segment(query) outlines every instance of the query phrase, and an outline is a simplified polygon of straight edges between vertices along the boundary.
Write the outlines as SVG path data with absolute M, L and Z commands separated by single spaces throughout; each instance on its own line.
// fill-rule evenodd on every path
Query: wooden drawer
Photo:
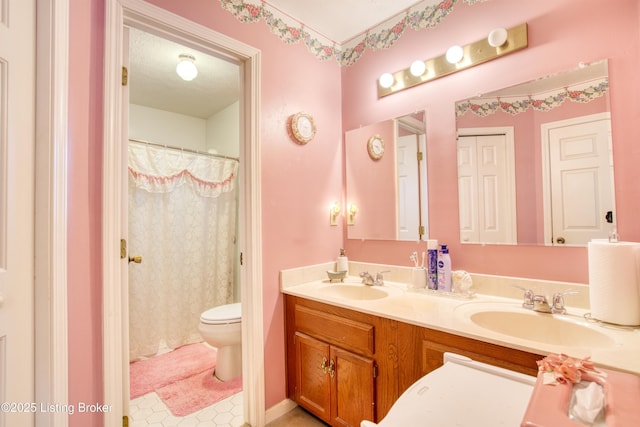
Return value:
M 375 353 L 375 329 L 374 325 L 362 322 L 297 304 L 295 306 L 295 320 L 296 330 L 342 348 L 349 350 L 368 356 L 373 356 Z

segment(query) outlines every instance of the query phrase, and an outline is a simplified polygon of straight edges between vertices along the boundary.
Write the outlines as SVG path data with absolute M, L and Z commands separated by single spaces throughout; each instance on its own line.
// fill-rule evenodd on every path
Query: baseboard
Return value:
M 295 402 L 290 399 L 286 399 L 268 409 L 267 410 L 265 416 L 265 420 L 267 424 L 282 416 L 286 414 L 298 406 Z

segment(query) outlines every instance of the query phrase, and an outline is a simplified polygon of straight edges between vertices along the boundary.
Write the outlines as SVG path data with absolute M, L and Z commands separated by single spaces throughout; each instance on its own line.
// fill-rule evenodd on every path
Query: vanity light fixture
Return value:
M 354 225 L 355 223 L 355 217 L 358 211 L 358 210 L 357 206 L 353 203 L 351 203 L 348 208 L 347 215 L 347 225 Z
M 330 225 L 333 226 L 337 225 L 337 218 L 341 211 L 341 207 L 339 202 L 338 201 L 334 201 L 332 205 L 330 207 Z
M 446 55 L 446 60 L 451 64 L 456 64 L 460 62 L 464 56 L 464 52 L 461 46 L 457 45 L 454 45 L 447 50 Z
M 410 68 L 410 72 L 413 76 L 418 77 L 422 76 L 425 72 L 426 70 L 426 66 L 424 61 L 420 60 L 417 60 L 412 63 Z
M 390 88 L 394 83 L 394 78 L 392 74 L 390 73 L 385 73 L 380 76 L 379 81 L 379 85 L 384 88 Z
M 491 47 L 501 47 L 506 43 L 508 35 L 508 31 L 504 28 L 496 28 L 491 31 L 486 39 Z
M 469 44 L 451 47 L 445 54 L 427 60 L 414 62 L 410 68 L 383 74 L 377 83 L 377 90 L 379 98 L 422 84 L 427 82 L 480 64 L 528 47 L 527 24 L 524 23 L 508 29 L 498 28 L 491 31 L 487 37 Z M 425 72 L 419 73 L 414 68 L 415 62 L 423 62 Z
M 190 81 L 194 79 L 198 75 L 198 71 L 195 62 L 195 58 L 191 55 L 186 54 L 182 54 L 178 56 L 180 60 L 176 68 L 176 72 L 182 79 L 186 81 Z

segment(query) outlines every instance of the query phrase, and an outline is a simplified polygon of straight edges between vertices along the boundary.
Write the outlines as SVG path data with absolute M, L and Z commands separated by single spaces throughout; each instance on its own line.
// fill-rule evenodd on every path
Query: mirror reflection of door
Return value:
M 397 240 L 413 241 L 426 239 L 428 233 L 426 205 L 427 196 L 426 167 L 426 144 L 424 118 L 424 111 L 395 119 L 396 143 L 396 170 L 397 190 L 396 195 L 397 217 Z
M 543 149 L 546 153 L 542 159 L 547 159 L 544 175 L 549 177 L 544 189 L 549 193 L 543 200 L 550 200 L 553 208 L 547 207 L 551 221 L 545 224 L 545 233 L 546 241 L 554 245 L 585 245 L 593 238 L 607 238 L 614 227 L 615 211 L 613 192 L 613 172 L 611 132 L 609 114 L 605 113 L 545 124 L 542 127 Z
M 511 244 L 516 243 L 515 170 L 513 129 L 485 128 L 483 129 L 460 129 L 458 140 L 458 174 L 460 231 L 461 243 L 494 243 Z

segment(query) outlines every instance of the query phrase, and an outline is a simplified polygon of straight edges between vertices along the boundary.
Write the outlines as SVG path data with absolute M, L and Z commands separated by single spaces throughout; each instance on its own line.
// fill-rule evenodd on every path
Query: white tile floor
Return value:
M 239 427 L 243 425 L 243 400 L 241 392 L 218 402 L 211 406 L 184 417 L 174 417 L 155 392 L 153 392 L 132 400 L 130 404 L 130 427 L 137 427 Z

